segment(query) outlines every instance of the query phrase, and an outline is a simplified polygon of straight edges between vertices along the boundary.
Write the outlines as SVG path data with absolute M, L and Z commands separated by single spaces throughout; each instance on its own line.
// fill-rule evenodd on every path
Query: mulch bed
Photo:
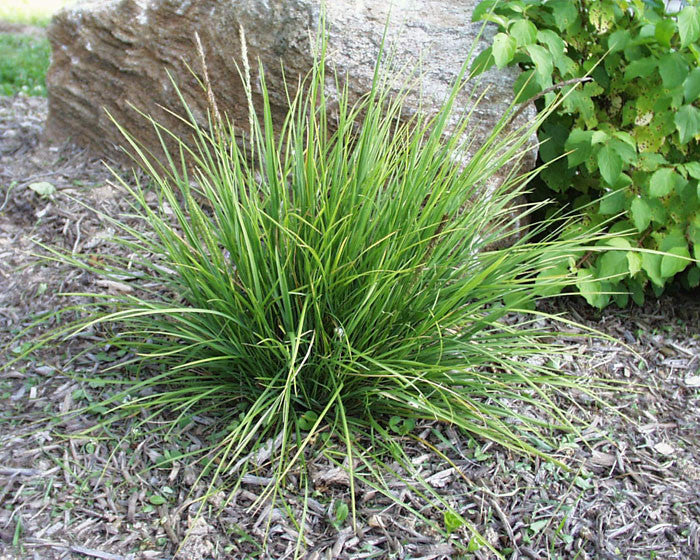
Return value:
M 542 324 L 571 346 L 570 356 L 561 358 L 561 370 L 633 383 L 636 389 L 606 394 L 612 407 L 606 408 L 582 393 L 560 403 L 589 424 L 584 437 L 564 435 L 555 455 L 570 471 L 469 438 L 440 423 L 423 423 L 400 442 L 416 471 L 409 475 L 390 460 L 387 484 L 402 506 L 362 483 L 357 489 L 358 518 L 356 532 L 348 521 L 333 524 L 336 502 L 350 503 L 347 474 L 332 461 L 332 453 L 315 458 L 309 468 L 310 483 L 301 556 L 311 559 L 410 558 L 495 558 L 485 547 L 471 553 L 460 552 L 472 536 L 466 527 L 456 528 L 449 539 L 442 538 L 426 521 L 445 526 L 442 510 L 429 505 L 413 486 L 419 474 L 439 498 L 459 511 L 497 549 L 511 548 L 510 559 L 700 559 L 700 294 L 696 292 L 664 297 L 640 307 L 594 311 L 575 298 L 547 303 L 547 310 L 559 312 L 580 325 Z M 250 511 L 272 473 L 263 460 L 258 470 L 247 474 L 232 497 L 223 491 L 211 494 L 202 511 L 193 499 L 206 493 L 209 479 L 199 479 L 199 468 L 175 457 L 167 466 L 155 466 L 164 454 L 204 444 L 212 420 L 201 416 L 170 439 L 124 421 L 110 437 L 66 437 L 100 420 L 91 415 L 75 415 L 56 425 L 50 415 L 76 410 L 105 390 L 77 379 L 75 373 L 89 375 L 120 360 L 105 347 L 79 355 L 100 336 L 94 331 L 46 348 L 0 372 L 0 559 L 71 558 L 131 559 L 294 558 L 305 499 L 290 487 L 285 503 L 264 501 L 260 510 Z M 128 211 L 123 191 L 108 182 L 110 175 L 89 153 L 67 146 L 44 146 L 40 141 L 47 106 L 44 99 L 19 97 L 0 100 L 0 349 L 15 339 L 17 333 L 43 315 L 64 307 L 68 301 L 59 293 L 121 288 L 97 283 L 89 274 L 39 257 L 39 242 L 73 251 L 109 251 L 113 231 L 107 219 L 77 203 L 81 200 L 111 216 Z M 49 181 L 57 190 L 50 198 L 39 196 L 29 185 Z M 587 337 L 582 327 L 600 329 L 612 339 Z M 22 338 L 8 347 L 6 360 L 21 350 Z M 450 461 L 439 460 L 422 441 L 438 448 Z M 67 319 L 68 314 L 48 320 L 49 327 Z M 269 547 L 259 548 L 266 534 Z

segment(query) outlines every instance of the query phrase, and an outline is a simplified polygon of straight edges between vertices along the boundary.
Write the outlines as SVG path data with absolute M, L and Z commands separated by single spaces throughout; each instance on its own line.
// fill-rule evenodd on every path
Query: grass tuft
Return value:
M 354 104 L 344 89 L 330 104 L 323 47 L 311 73 L 289 96 L 289 110 L 280 129 L 275 129 L 263 73 L 261 112 L 251 109 L 252 132 L 243 139 L 233 124 L 214 119 L 208 130 L 199 126 L 185 104 L 192 138 L 178 138 L 154 122 L 169 159 L 163 166 L 123 130 L 132 152 L 150 178 L 148 185 L 121 182 L 131 197 L 134 213 L 126 220 L 108 217 L 122 232 L 116 239 L 130 259 L 54 254 L 104 278 L 138 285 L 140 292 L 95 293 L 91 316 L 61 331 L 65 336 L 103 324 L 110 327 L 109 345 L 127 351 L 138 373 L 107 405 L 116 419 L 131 414 L 146 422 L 162 413 L 169 421 L 163 430 L 174 430 L 201 413 L 218 419 L 213 442 L 198 454 L 209 474 L 236 478 L 263 455 L 275 474 L 261 500 L 277 495 L 290 471 L 297 472 L 318 442 L 339 442 L 344 452 L 333 460 L 351 472 L 351 479 L 381 487 L 390 457 L 409 465 L 395 439 L 423 419 L 449 423 L 480 440 L 493 441 L 522 453 L 546 456 L 558 447 L 555 430 L 576 430 L 576 420 L 555 405 L 553 395 L 585 387 L 587 381 L 562 374 L 544 359 L 563 350 L 532 325 L 544 315 L 527 309 L 538 297 L 574 283 L 560 265 L 583 256 L 591 234 L 559 242 L 543 237 L 541 225 L 519 231 L 520 240 L 504 246 L 532 206 L 517 206 L 529 176 L 510 176 L 496 189 L 486 187 L 495 173 L 522 157 L 535 125 L 508 133 L 506 114 L 477 154 L 467 159 L 469 117 L 453 109 L 460 82 L 437 116 L 416 115 L 409 121 L 401 120 L 403 95 L 390 96 L 391 80 L 379 66 L 371 92 Z M 516 327 L 503 319 L 517 311 L 529 318 Z M 453 134 L 445 134 L 450 117 L 459 120 Z M 439 502 L 434 490 L 424 483 L 423 493 Z M 152 188 L 159 203 L 149 203 Z

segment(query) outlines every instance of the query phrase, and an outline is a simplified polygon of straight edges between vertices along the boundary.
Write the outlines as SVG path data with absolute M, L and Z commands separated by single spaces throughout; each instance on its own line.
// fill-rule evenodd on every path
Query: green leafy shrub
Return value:
M 636 303 L 643 302 L 645 287 L 650 284 L 657 296 L 675 278 L 691 288 L 700 284 L 700 264 L 690 258 L 700 259 L 700 102 L 700 9 L 693 3 L 675 14 L 667 14 L 662 0 L 535 0 L 502 2 L 485 0 L 474 10 L 474 20 L 490 20 L 500 27 L 492 45 L 474 61 L 478 69 L 519 64 L 523 70 L 515 85 L 520 102 L 542 93 L 539 108 L 554 97 L 553 86 L 560 84 L 569 92 L 560 107 L 550 115 L 539 130 L 540 158 L 548 165 L 541 173 L 544 195 L 583 210 L 594 226 L 613 219 L 609 227 L 611 233 L 634 231 L 637 236 L 626 239 L 621 237 L 603 242 L 619 248 L 617 252 L 589 256 L 575 264 L 580 289 L 590 304 L 603 308 L 613 297 L 618 304 L 626 306 L 629 292 Z M 591 81 L 571 84 L 587 77 Z
M 378 71 L 371 93 L 352 105 L 345 90 L 329 108 L 323 55 L 293 98 L 280 132 L 275 133 L 264 80 L 262 114 L 251 111 L 252 135 L 240 147 L 233 127 L 215 119 L 209 131 L 200 129 L 187 109 L 195 146 L 154 124 L 162 137 L 177 144 L 163 167 L 123 130 L 134 156 L 148 174 L 160 204 L 153 208 L 144 186 L 121 183 L 130 194 L 136 226 L 106 216 L 122 233 L 115 238 L 131 255 L 128 260 L 107 255 L 54 254 L 106 279 L 139 287 L 140 293 L 96 294 L 93 315 L 60 332 L 69 334 L 98 325 L 113 325 L 110 347 L 128 351 L 141 374 L 109 403 L 115 417 L 165 414 L 167 431 L 202 413 L 219 418 L 210 447 L 199 451 L 214 474 L 232 473 L 250 450 L 276 440 L 272 458 L 277 472 L 269 495 L 302 460 L 315 439 L 344 446 L 353 475 L 381 485 L 381 463 L 374 462 L 383 444 L 397 453 L 395 439 L 410 432 L 418 418 L 449 422 L 465 431 L 525 453 L 542 455 L 558 447 L 551 429 L 573 430 L 576 419 L 558 409 L 549 396 L 573 388 L 584 391 L 589 381 L 567 376 L 537 357 L 563 351 L 527 321 L 516 328 L 503 319 L 546 282 L 557 293 L 573 279 L 555 272 L 557 263 L 582 253 L 590 238 L 533 242 L 537 227 L 510 246 L 498 248 L 519 222 L 513 205 L 523 191 L 528 176 L 512 176 L 494 191 L 483 187 L 505 164 L 521 157 L 533 128 L 507 133 L 508 114 L 473 158 L 466 160 L 468 114 L 452 136 L 444 133 L 458 89 L 434 119 L 418 114 L 409 122 L 399 121 L 403 96 L 390 97 L 388 79 Z M 371 437 L 371 451 L 357 443 Z M 553 271 L 546 280 L 536 277 L 542 271 Z
M 48 40 L 12 34 L 0 34 L 0 95 L 10 96 L 19 93 L 37 96 L 46 96 L 45 76 L 49 65 L 50 55 L 50 48 Z

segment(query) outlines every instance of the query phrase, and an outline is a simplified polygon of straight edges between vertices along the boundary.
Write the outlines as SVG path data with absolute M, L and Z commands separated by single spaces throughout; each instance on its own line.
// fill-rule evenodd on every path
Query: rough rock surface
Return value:
M 256 59 L 262 61 L 275 110 L 280 117 L 284 111 L 283 72 L 291 82 L 312 66 L 311 42 L 318 29 L 321 0 L 96 0 L 67 9 L 55 16 L 48 33 L 54 52 L 48 76 L 49 112 L 45 137 L 51 141 L 70 140 L 114 157 L 116 146 L 125 143 L 107 115 L 107 111 L 147 147 L 159 146 L 151 126 L 130 105 L 136 106 L 172 131 L 187 133 L 180 122 L 161 107 L 183 112 L 166 73 L 171 74 L 199 122 L 206 123 L 207 98 L 189 68 L 201 75 L 201 66 L 195 44 L 195 31 L 201 38 L 218 107 L 243 128 L 248 121 L 245 97 L 235 62 L 241 60 L 239 25 L 245 30 L 253 83 L 258 84 Z M 482 27 L 469 21 L 477 0 L 397 0 L 393 3 L 364 0 L 333 0 L 327 2 L 329 62 L 346 80 L 354 97 L 368 92 L 384 27 L 391 9 L 388 44 L 396 67 L 420 67 L 422 80 L 407 102 L 409 113 L 421 103 L 422 110 L 433 111 L 441 105 Z M 459 106 L 472 107 L 475 96 L 487 92 L 473 115 L 471 127 L 476 139 L 474 150 L 511 103 L 516 70 L 486 72 L 477 90 L 460 98 Z M 493 29 L 488 29 L 473 53 L 479 53 L 492 36 Z M 520 125 L 533 118 L 534 108 L 530 107 L 518 116 Z M 534 164 L 534 148 L 524 162 L 525 167 Z

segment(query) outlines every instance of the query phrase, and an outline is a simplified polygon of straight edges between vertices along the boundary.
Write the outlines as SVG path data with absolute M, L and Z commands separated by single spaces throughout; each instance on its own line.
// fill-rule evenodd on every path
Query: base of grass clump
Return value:
M 521 158 L 535 126 L 509 133 L 505 114 L 485 144 L 469 158 L 468 116 L 448 134 L 446 128 L 461 81 L 438 115 L 401 121 L 402 96 L 390 97 L 389 79 L 379 67 L 371 93 L 353 104 L 343 90 L 332 109 L 328 106 L 323 48 L 313 70 L 294 95 L 282 129 L 274 129 L 264 79 L 262 114 L 251 108 L 251 131 L 243 148 L 237 142 L 238 130 L 220 119 L 213 104 L 211 130 L 201 130 L 185 105 L 194 140 L 176 138 L 154 122 L 169 156 L 165 166 L 154 159 L 124 130 L 132 152 L 150 179 L 149 186 L 122 184 L 131 197 L 137 227 L 107 216 L 121 233 L 116 239 L 126 257 L 55 254 L 105 279 L 137 286 L 139 291 L 94 295 L 94 312 L 53 336 L 75 333 L 97 325 L 110 325 L 114 334 L 104 342 L 132 357 L 120 365 L 138 368 L 121 393 L 99 405 L 108 420 L 134 414 L 145 424 L 159 415 L 170 419 L 162 429 L 168 433 L 200 413 L 216 419 L 211 445 L 192 454 L 203 462 L 204 473 L 237 485 L 242 474 L 255 467 L 261 449 L 274 474 L 257 504 L 277 495 L 287 479 L 332 440 L 343 449 L 337 464 L 348 471 L 351 488 L 359 480 L 391 495 L 383 481 L 387 457 L 407 464 L 394 440 L 397 434 L 408 434 L 416 420 L 447 423 L 479 440 L 496 442 L 517 452 L 548 457 L 557 447 L 556 430 L 576 431 L 576 420 L 556 406 L 552 396 L 585 387 L 587 381 L 564 375 L 540 357 L 563 352 L 532 325 L 542 315 L 524 310 L 542 294 L 557 293 L 574 281 L 561 271 L 561 263 L 582 255 L 593 234 L 568 241 L 532 241 L 541 228 L 535 225 L 510 246 L 497 249 L 518 227 L 514 209 L 529 176 L 511 176 L 495 190 L 485 187 L 495 173 Z M 519 327 L 510 326 L 504 318 L 515 311 L 531 315 Z M 416 481 L 428 500 L 440 500 L 429 485 Z M 147 189 L 155 189 L 157 204 L 150 204 Z

